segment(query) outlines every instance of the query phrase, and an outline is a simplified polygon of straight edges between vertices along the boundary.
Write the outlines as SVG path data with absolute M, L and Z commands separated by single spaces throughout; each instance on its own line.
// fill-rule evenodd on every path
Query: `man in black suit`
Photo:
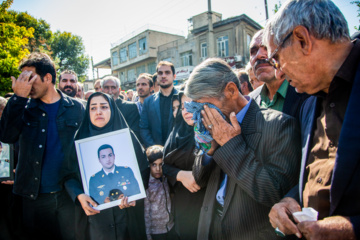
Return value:
M 306 93 L 301 94 L 296 92 L 294 87 L 290 86 L 288 81 L 285 79 L 285 75 L 281 71 L 277 71 L 271 66 L 267 60 L 268 54 L 266 47 L 262 43 L 263 30 L 259 30 L 254 36 L 250 44 L 250 63 L 257 79 L 266 83 L 259 87 L 248 95 L 253 98 L 259 106 L 274 109 L 285 113 L 298 119 L 300 108 L 305 99 L 309 97 Z
M 103 79 L 101 83 L 102 92 L 106 93 L 112 96 L 121 112 L 123 115 L 129 127 L 135 134 L 140 141 L 141 141 L 140 134 L 139 121 L 140 123 L 140 117 L 136 104 L 132 102 L 126 101 L 122 99 L 119 97 L 121 89 L 120 86 L 120 80 L 117 78 L 113 76 L 108 76 Z
M 207 188 L 200 216 L 197 239 L 201 240 L 234 239 L 276 239 L 276 236 L 268 220 L 268 213 L 273 203 L 282 198 L 297 182 L 301 155 L 300 146 L 300 137 L 298 125 L 295 119 L 278 111 L 261 108 L 250 98 L 240 93 L 240 81 L 225 61 L 218 59 L 208 59 L 196 67 L 190 76 L 185 91 L 186 95 L 198 103 L 206 103 L 203 112 L 204 125 L 211 133 L 213 139 L 210 150 L 204 154 L 200 151 L 194 163 L 193 172 L 195 179 L 199 186 Z M 208 103 L 215 105 L 226 116 L 224 120 L 216 109 L 208 107 Z

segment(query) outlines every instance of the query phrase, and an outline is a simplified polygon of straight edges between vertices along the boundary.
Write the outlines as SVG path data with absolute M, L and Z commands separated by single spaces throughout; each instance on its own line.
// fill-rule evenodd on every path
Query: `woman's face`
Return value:
M 91 123 L 97 127 L 104 127 L 109 121 L 111 116 L 111 112 L 109 104 L 106 99 L 102 96 L 97 96 L 92 98 L 89 106 L 90 110 L 89 109 Z
M 178 100 L 174 100 L 172 104 L 173 104 L 172 108 L 173 106 L 173 115 L 175 119 L 179 108 L 180 102 Z
M 194 120 L 192 120 L 193 114 L 186 111 L 185 107 L 184 106 L 184 102 L 190 102 L 191 100 L 190 98 L 184 95 L 183 95 L 181 99 L 181 105 L 182 115 L 184 120 L 188 125 L 193 126 L 194 124 Z

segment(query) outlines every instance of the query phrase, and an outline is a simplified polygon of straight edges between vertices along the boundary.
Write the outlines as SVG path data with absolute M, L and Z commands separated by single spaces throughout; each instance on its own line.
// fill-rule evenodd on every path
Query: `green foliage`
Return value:
M 81 37 L 72 34 L 68 32 L 62 32 L 58 31 L 53 34 L 53 39 L 51 43 L 52 55 L 56 61 L 59 67 L 58 72 L 68 69 L 73 70 L 77 73 L 80 80 L 85 80 L 86 75 L 86 71 L 89 65 L 89 57 L 85 55 L 85 49 Z
M 355 4 L 358 8 L 357 12 L 358 12 L 357 18 L 358 17 L 360 17 L 360 1 L 352 1 L 351 4 Z M 357 28 L 357 26 L 354 26 L 355 29 L 359 31 L 360 31 L 360 24 Z
M 34 29 L 34 35 L 33 37 L 29 39 L 28 47 L 30 52 L 38 51 L 39 52 L 44 52 L 49 53 L 50 49 L 49 42 L 51 41 L 52 33 L 50 29 L 50 25 L 44 20 L 40 19 L 39 20 L 33 17 L 26 12 L 22 12 L 8 11 L 9 15 L 12 15 L 14 23 L 20 26 L 26 27 L 27 29 L 32 28 Z
M 281 7 L 281 3 L 279 0 L 278 4 L 275 4 L 275 6 L 273 10 L 274 14 L 278 12 Z
M 21 59 L 25 57 L 29 52 L 26 46 L 28 43 L 28 39 L 33 37 L 34 29 L 30 28 L 28 29 L 24 27 L 19 26 L 12 22 L 7 21 L 13 18 L 8 15 L 7 9 L 11 6 L 12 0 L 8 0 L 3 2 L 0 6 L 0 61 L 0 95 L 3 95 L 8 92 L 12 92 L 11 85 L 11 76 L 18 76 L 19 74 L 18 66 Z

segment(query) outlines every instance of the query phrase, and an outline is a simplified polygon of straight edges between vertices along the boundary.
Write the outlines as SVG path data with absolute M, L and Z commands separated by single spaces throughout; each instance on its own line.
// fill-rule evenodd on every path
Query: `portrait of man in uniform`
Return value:
M 101 204 L 120 199 L 124 196 L 130 196 L 135 195 L 140 193 L 139 183 L 136 179 L 132 169 L 126 166 L 115 166 L 115 154 L 114 150 L 112 146 L 108 144 L 104 144 L 99 147 L 97 151 L 98 159 L 101 165 L 102 165 L 102 169 L 95 174 L 90 177 L 89 186 L 89 192 L 91 197 L 99 204 Z

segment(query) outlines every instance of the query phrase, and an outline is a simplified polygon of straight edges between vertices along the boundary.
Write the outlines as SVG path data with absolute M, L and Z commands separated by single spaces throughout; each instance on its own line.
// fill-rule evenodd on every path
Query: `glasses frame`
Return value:
M 274 59 L 275 54 L 277 53 L 284 44 L 290 37 L 293 33 L 293 31 L 291 31 L 281 42 L 278 46 L 270 56 L 268 59 L 267 59 L 269 63 L 274 69 L 278 70 L 280 66 L 278 65 L 280 65 L 278 61 Z

